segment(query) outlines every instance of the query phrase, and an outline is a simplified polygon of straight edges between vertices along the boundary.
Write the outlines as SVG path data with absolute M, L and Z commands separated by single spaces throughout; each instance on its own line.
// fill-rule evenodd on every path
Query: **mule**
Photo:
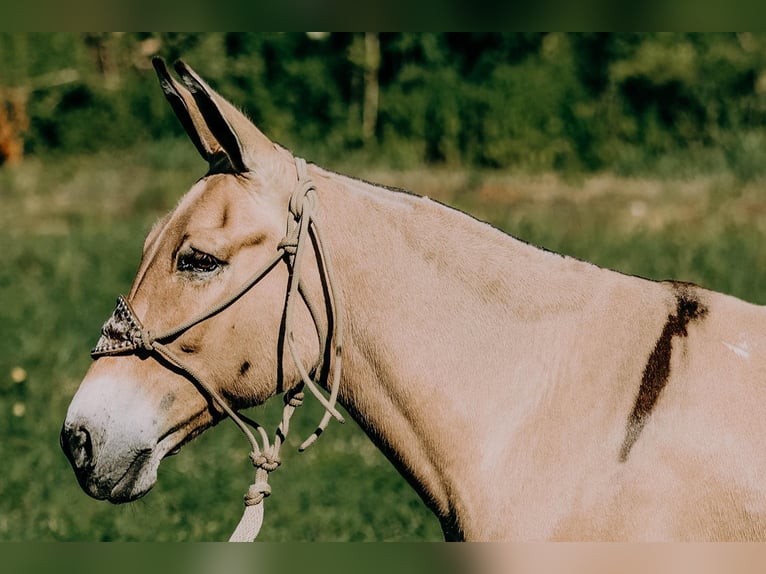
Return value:
M 310 390 L 328 410 L 316 437 L 341 404 L 411 484 L 440 521 L 446 540 L 762 540 L 766 538 L 766 421 L 759 408 L 766 403 L 766 315 L 764 308 L 684 282 L 657 282 L 616 272 L 532 246 L 465 214 L 423 197 L 350 178 L 301 161 L 271 140 L 181 61 L 175 65 L 183 85 L 156 59 L 155 64 L 164 93 L 209 170 L 148 234 L 134 285 L 104 327 L 93 361 L 68 409 L 60 440 L 83 490 L 95 498 L 124 503 L 142 496 L 154 485 L 160 460 L 227 416 L 247 429 L 238 411 L 283 394 L 287 412 L 274 443 L 254 452 L 254 462 L 262 473 L 278 466 L 278 449 L 303 391 Z M 255 496 L 269 494 L 261 474 Z

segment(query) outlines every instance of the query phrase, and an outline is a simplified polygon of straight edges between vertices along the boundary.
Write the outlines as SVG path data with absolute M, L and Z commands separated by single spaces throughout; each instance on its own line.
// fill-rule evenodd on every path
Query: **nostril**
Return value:
M 68 428 L 63 427 L 60 439 L 61 445 L 76 470 L 80 470 L 92 464 L 93 456 L 93 448 L 90 434 L 86 428 L 80 426 Z

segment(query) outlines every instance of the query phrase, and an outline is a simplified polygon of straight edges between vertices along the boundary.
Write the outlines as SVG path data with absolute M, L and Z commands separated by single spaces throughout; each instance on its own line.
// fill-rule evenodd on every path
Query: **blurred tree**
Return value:
M 349 60 L 355 67 L 359 69 L 361 82 L 352 81 L 352 85 L 361 83 L 363 95 L 361 99 L 362 109 L 361 133 L 363 141 L 368 142 L 374 137 L 377 121 L 379 101 L 379 76 L 381 57 L 379 34 L 374 32 L 367 32 L 360 35 L 355 35 L 349 46 Z
M 23 156 L 23 137 L 29 126 L 29 121 L 26 111 L 26 104 L 27 94 L 21 89 L 6 89 L 0 90 L 0 165 L 7 164 L 15 164 L 20 162 Z
M 446 162 L 502 168 L 588 170 L 608 168 L 629 172 L 650 171 L 688 155 L 690 168 L 719 162 L 746 178 L 766 173 L 766 42 L 765 34 L 509 33 L 177 33 L 23 34 L 1 33 L 0 38 L 0 85 L 5 98 L 0 108 L 6 160 L 48 150 L 86 151 L 180 134 L 175 119 L 157 92 L 149 58 L 158 53 L 170 61 L 183 56 L 216 88 L 246 110 L 255 122 L 280 143 L 326 156 L 358 148 L 407 162 Z

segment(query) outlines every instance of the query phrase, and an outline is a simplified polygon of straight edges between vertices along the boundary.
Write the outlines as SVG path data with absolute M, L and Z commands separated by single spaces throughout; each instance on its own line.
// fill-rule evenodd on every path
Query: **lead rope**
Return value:
M 245 435 L 251 446 L 250 458 L 255 468 L 255 478 L 244 497 L 245 511 L 230 540 L 234 542 L 254 541 L 261 527 L 264 513 L 263 500 L 272 493 L 268 482 L 269 474 L 281 465 L 280 450 L 288 435 L 291 417 L 304 400 L 304 387 L 308 389 L 326 410 L 315 431 L 298 447 L 301 452 L 313 444 L 326 428 L 332 418 L 344 423 L 344 418 L 336 408 L 342 363 L 343 323 L 340 293 L 336 289 L 335 273 L 314 217 L 316 209 L 316 187 L 308 174 L 305 159 L 295 158 L 298 183 L 290 198 L 286 236 L 278 245 L 278 252 L 235 293 L 215 306 L 180 325 L 156 335 L 143 328 L 126 299 L 119 297 L 113 317 L 106 323 L 100 341 L 91 352 L 93 357 L 124 353 L 139 349 L 156 352 L 170 364 L 184 372 L 229 416 Z M 187 366 L 161 341 L 170 339 L 225 309 L 246 293 L 277 265 L 286 256 L 291 267 L 291 274 L 285 312 L 285 338 L 291 357 L 301 377 L 301 382 L 285 394 L 285 403 L 280 421 L 272 444 L 265 429 L 256 422 L 232 409 L 210 385 L 192 369 Z M 332 324 L 330 344 L 334 346 L 332 374 L 328 382 L 329 398 L 325 398 L 317 384 L 324 369 L 322 363 L 328 340 L 319 328 L 319 317 L 304 287 L 301 276 L 303 256 L 310 236 L 315 240 L 317 261 L 330 305 L 328 325 Z M 315 369 L 316 382 L 312 379 L 300 358 L 293 334 L 294 308 L 300 298 L 304 301 L 316 328 L 320 351 L 320 365 Z M 113 332 L 107 333 L 107 326 L 112 320 L 125 329 L 116 339 Z M 248 425 L 258 432 L 260 444 Z

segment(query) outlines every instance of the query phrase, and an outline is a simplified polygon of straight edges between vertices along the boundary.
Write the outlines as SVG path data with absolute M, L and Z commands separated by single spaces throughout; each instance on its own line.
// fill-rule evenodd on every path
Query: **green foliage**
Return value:
M 762 94 L 764 72 L 763 37 L 746 34 L 653 34 L 649 35 L 614 35 L 603 47 L 609 61 L 601 96 L 593 105 L 593 115 L 607 120 L 594 125 L 592 140 L 598 148 L 596 155 L 598 167 L 611 167 L 622 173 L 673 172 L 681 165 L 703 172 L 714 173 L 722 167 L 719 154 L 725 153 L 724 166 L 739 176 L 747 178 L 761 175 L 755 164 L 764 162 L 763 150 L 750 149 L 743 158 L 739 153 L 749 133 L 762 127 L 766 119 Z
M 365 78 L 364 40 L 361 34 L 238 33 L 0 34 L 0 86 L 27 89 L 31 127 L 25 135 L 26 152 L 89 151 L 181 133 L 158 89 L 148 60 L 153 54 L 186 59 L 216 88 L 244 109 L 268 135 L 303 154 L 328 159 L 350 153 L 367 160 L 384 157 L 400 166 L 425 162 L 522 170 L 576 172 L 609 169 L 625 174 L 715 172 L 724 167 L 744 181 L 762 175 L 766 161 L 761 132 L 766 122 L 766 34 L 685 34 L 391 33 L 380 33 L 379 101 L 375 139 L 362 139 Z M 76 77 L 60 83 L 61 71 L 75 71 Z

